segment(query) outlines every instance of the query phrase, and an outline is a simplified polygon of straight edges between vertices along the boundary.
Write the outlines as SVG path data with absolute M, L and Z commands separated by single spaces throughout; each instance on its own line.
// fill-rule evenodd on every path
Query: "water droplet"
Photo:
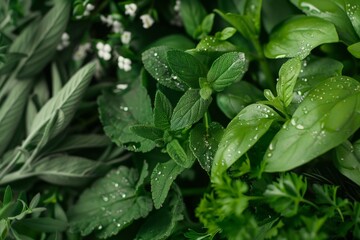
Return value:
M 304 126 L 300 124 L 296 125 L 296 128 L 300 130 L 303 130 L 304 128 Z
M 103 228 L 102 225 L 99 225 L 98 228 L 98 230 L 101 230 Z
M 272 153 L 268 153 L 267 156 L 269 158 L 273 157 L 272 156 Z
M 125 198 L 126 196 L 126 194 L 124 192 L 121 196 L 123 197 L 121 198 Z
M 109 199 L 107 196 L 104 196 L 102 197 L 103 201 L 107 202 Z
M 117 227 L 121 227 L 121 224 L 119 223 L 117 223 Z

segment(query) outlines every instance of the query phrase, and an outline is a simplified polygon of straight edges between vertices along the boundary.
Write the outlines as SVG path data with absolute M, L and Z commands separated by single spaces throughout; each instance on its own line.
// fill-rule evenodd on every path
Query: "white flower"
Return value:
M 108 44 L 103 44 L 102 42 L 98 42 L 96 45 L 96 47 L 98 51 L 98 56 L 106 61 L 110 60 L 111 58 L 111 50 L 112 50 L 110 45 Z
M 70 40 L 69 42 L 70 36 L 69 37 L 68 33 L 64 32 L 61 37 L 61 41 L 57 46 L 57 50 L 60 51 L 64 49 L 68 46 L 70 45 Z
M 145 15 L 141 15 L 140 18 L 141 19 L 143 24 L 143 28 L 147 29 L 151 27 L 154 23 L 154 19 L 148 14 L 143 14 Z
M 121 42 L 124 44 L 129 44 L 131 40 L 131 32 L 127 31 L 124 31 L 121 36 Z
M 128 85 L 129 84 L 117 84 L 116 87 L 116 89 L 121 90 L 123 90 L 127 89 Z
M 118 67 L 126 72 L 130 71 L 131 69 L 131 65 L 132 63 L 130 59 L 122 57 L 123 56 L 119 56 L 118 59 Z
M 181 1 L 180 0 L 176 0 L 175 7 L 174 5 L 174 10 L 175 12 L 179 12 L 180 11 L 180 7 Z
M 83 60 L 86 56 L 88 51 L 90 51 L 91 47 L 91 44 L 89 43 L 84 43 L 86 44 L 79 45 L 76 51 L 73 56 L 73 58 L 75 61 L 79 61 Z
M 119 33 L 123 31 L 123 26 L 120 21 L 115 20 L 114 22 L 113 20 L 112 26 L 113 28 L 112 29 L 114 33 Z
M 137 5 L 134 3 L 129 3 L 131 4 L 126 4 L 125 7 L 125 14 L 130 16 L 133 17 L 134 17 L 137 10 Z
M 90 3 L 89 3 L 85 5 L 85 9 L 83 15 L 85 16 L 89 16 L 91 11 L 93 11 L 95 9 L 94 5 L 93 5 Z
M 106 18 L 104 15 L 101 15 L 100 18 L 102 22 L 107 24 L 107 26 L 112 26 L 114 21 L 113 17 L 110 15 L 109 14 Z

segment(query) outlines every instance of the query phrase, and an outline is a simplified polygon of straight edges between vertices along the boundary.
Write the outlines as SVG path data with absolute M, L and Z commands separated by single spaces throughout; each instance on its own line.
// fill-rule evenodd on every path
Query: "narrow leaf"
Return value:
M 165 130 L 170 128 L 170 122 L 171 116 L 173 112 L 173 109 L 171 104 L 167 97 L 160 91 L 157 91 L 155 96 L 154 111 L 154 122 L 155 126 L 161 129 Z
M 206 12 L 199 0 L 183 0 L 182 2 L 181 0 L 180 11 L 180 15 L 182 20 L 184 24 L 185 29 L 188 34 L 194 38 L 197 38 L 199 33 L 197 30 L 201 25 L 202 22 L 206 15 Z

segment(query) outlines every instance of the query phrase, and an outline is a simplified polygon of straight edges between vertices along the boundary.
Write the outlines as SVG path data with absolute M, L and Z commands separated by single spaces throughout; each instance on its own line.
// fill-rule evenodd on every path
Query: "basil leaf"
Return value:
M 320 45 L 326 43 L 338 42 L 338 36 L 335 28 L 333 24 L 320 18 L 303 16 L 296 16 L 284 22 L 273 31 L 270 36 L 270 41 L 266 44 L 264 52 L 266 57 L 271 58 L 300 57 L 298 58 L 303 59 L 310 54 L 311 50 Z
M 309 93 L 293 115 L 291 121 L 286 122 L 282 129 L 277 133 L 268 148 L 264 158 L 267 164 L 265 168 L 266 172 L 277 172 L 289 170 L 306 163 L 336 146 L 340 144 L 355 132 L 360 126 L 360 84 L 355 80 L 349 77 L 337 76 L 322 82 Z
M 296 82 L 297 79 L 301 69 L 301 61 L 297 58 L 293 58 L 284 63 L 281 67 L 279 73 L 279 78 L 278 82 L 276 86 L 276 89 L 278 96 L 283 103 L 285 107 L 289 106 L 293 98 L 293 92 Z
M 233 164 L 244 154 L 267 132 L 274 121 L 281 117 L 271 108 L 262 104 L 253 104 L 244 108 L 229 124 L 226 128 L 219 144 L 218 149 L 215 155 L 214 162 L 212 166 L 212 177 L 216 175 L 220 175 L 225 171 Z
M 190 126 L 201 119 L 205 113 L 212 100 L 211 97 L 205 100 L 200 97 L 199 89 L 191 89 L 187 91 L 180 99 L 174 109 L 173 114 L 171 118 L 171 130 L 179 130 Z
M 167 97 L 160 91 L 157 91 L 155 96 L 154 111 L 154 122 L 155 126 L 161 129 L 165 130 L 170 128 L 170 122 L 171 116 L 173 112 L 173 109 L 171 104 Z
M 356 43 L 355 43 L 351 45 L 347 48 L 348 50 L 354 57 L 359 58 L 360 58 L 360 42 Z
M 248 67 L 248 63 L 245 57 L 245 54 L 240 52 L 232 52 L 224 54 L 214 61 L 207 75 L 207 79 L 211 86 L 214 90 L 219 92 L 223 90 L 235 82 L 240 80 L 246 71 Z
M 164 163 L 158 163 L 155 167 L 152 173 L 151 178 L 151 189 L 152 197 L 154 204 L 155 208 L 157 209 L 161 208 L 167 196 L 171 186 L 174 181 L 179 174 L 185 170 L 185 168 L 181 166 L 174 161 L 170 160 Z
M 215 14 L 211 13 L 204 17 L 204 18 L 201 23 L 201 32 L 202 32 L 200 36 L 201 37 L 208 35 L 211 31 L 213 26 Z
M 175 139 L 173 140 L 167 144 L 166 148 L 167 152 L 172 159 L 180 166 L 184 168 L 190 168 L 195 160 L 194 157 L 188 148 L 184 149 L 177 139 Z M 189 151 L 185 151 L 188 150 L 189 150 Z
M 75 205 L 69 210 L 70 228 L 72 231 L 81 232 L 81 236 L 85 236 L 96 230 L 96 236 L 100 238 L 107 238 L 116 234 L 137 219 L 146 217 L 153 208 L 151 197 L 142 191 L 137 191 L 136 186 L 144 183 L 139 180 L 139 173 L 134 169 L 122 166 L 117 169 L 110 171 L 105 177 L 101 178 L 92 184 L 92 186 L 84 191 Z
M 202 63 L 190 54 L 179 50 L 172 50 L 167 52 L 167 60 L 172 71 L 185 83 L 192 88 L 199 88 L 199 77 L 205 77 L 207 72 L 206 68 L 202 64 Z
M 185 91 L 189 87 L 184 83 L 172 72 L 170 67 L 167 61 L 167 51 L 172 50 L 168 47 L 162 46 L 157 47 L 151 48 L 143 52 L 142 56 L 142 60 L 145 68 L 150 74 L 156 80 L 161 84 L 165 86 L 174 90 L 181 91 Z
M 195 126 L 190 133 L 190 148 L 192 152 L 198 160 L 201 166 L 205 171 L 210 172 L 213 160 L 218 147 L 219 143 L 224 131 L 222 126 L 219 123 L 213 122 L 206 128 L 203 123 L 200 123 Z
M 342 0 L 329 0 L 324 2 L 315 0 L 290 0 L 293 4 L 308 15 L 311 16 L 315 16 L 321 18 L 334 24 L 339 35 L 341 40 L 344 40 L 347 44 L 357 42 L 359 41 L 359 36 L 356 35 L 354 28 L 358 28 L 356 24 L 352 26 L 352 21 L 350 21 L 350 17 L 355 18 L 357 13 L 348 9 L 354 6 L 358 6 L 360 4 L 356 1 Z M 348 12 L 352 14 L 348 14 Z
M 234 118 L 242 109 L 251 104 L 263 99 L 263 93 L 256 87 L 249 83 L 244 81 L 240 81 L 232 85 L 216 95 L 216 101 L 218 106 L 225 115 L 230 119 Z
M 199 33 L 198 28 L 201 27 L 201 24 L 206 15 L 206 12 L 199 0 L 182 0 L 180 6 L 180 15 L 184 25 L 186 32 L 195 39 L 199 37 Z
M 98 100 L 100 115 L 100 119 L 102 122 L 106 135 L 115 143 L 119 146 L 123 146 L 132 151 L 146 152 L 151 150 L 155 147 L 155 143 L 137 135 L 131 130 L 131 126 L 141 124 L 152 125 L 153 117 L 150 98 L 147 93 L 146 89 L 138 82 L 136 82 L 129 91 L 122 93 L 109 93 L 105 92 Z
M 354 143 L 355 149 L 353 146 L 350 142 L 346 141 L 335 149 L 336 151 L 336 157 L 334 160 L 335 165 L 338 170 L 345 176 L 360 186 L 360 157 L 359 159 L 360 154 L 359 147 L 358 148 L 360 142 L 358 141 Z

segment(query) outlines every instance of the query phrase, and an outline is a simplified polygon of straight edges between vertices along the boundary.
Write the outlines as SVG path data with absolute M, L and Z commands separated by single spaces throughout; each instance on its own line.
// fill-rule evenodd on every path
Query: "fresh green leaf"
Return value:
M 212 98 L 204 100 L 200 95 L 199 90 L 195 89 L 191 89 L 187 91 L 180 99 L 174 109 L 171 119 L 171 130 L 179 130 L 190 126 L 198 121 L 202 118 L 211 102 Z
M 151 76 L 155 79 L 161 84 L 171 89 L 180 91 L 184 91 L 188 88 L 186 84 L 179 79 L 176 75 L 174 75 L 167 61 L 167 52 L 172 49 L 164 46 L 155 47 L 147 50 L 142 54 L 142 61 L 146 70 L 150 73 Z
M 161 208 L 165 200 L 168 195 L 168 193 L 173 182 L 179 174 L 185 170 L 185 168 L 181 166 L 174 161 L 170 160 L 164 163 L 158 163 L 155 167 L 152 173 L 151 178 L 151 187 L 152 197 L 154 204 L 155 208 L 157 209 Z
M 215 60 L 210 69 L 207 75 L 207 79 L 211 86 L 214 90 L 219 92 L 223 90 L 235 82 L 240 80 L 247 70 L 248 66 L 248 63 L 245 57 L 244 53 L 235 52 L 231 52 L 222 55 L 222 56 Z
M 177 34 L 172 34 L 163 37 L 150 44 L 148 47 L 151 48 L 153 47 L 164 46 L 175 49 L 184 50 L 185 52 L 185 50 L 194 48 L 194 42 L 192 41 L 187 37 L 183 35 Z
M 335 165 L 340 172 L 345 176 L 360 186 L 360 160 L 358 156 L 359 154 L 358 148 L 354 148 L 351 143 L 346 141 L 342 144 L 336 148 L 336 157 L 334 160 Z M 359 145 L 359 141 L 354 144 Z
M 131 131 L 131 126 L 141 124 L 151 125 L 153 120 L 153 116 L 150 99 L 145 88 L 138 82 L 131 88 L 131 90 L 124 93 L 111 93 L 105 92 L 98 100 L 100 114 L 100 118 L 104 127 L 104 130 L 107 136 L 115 143 L 120 146 L 123 146 L 133 151 L 139 151 L 146 152 L 151 150 L 155 147 L 155 143 L 149 140 L 142 138 Z
M 283 103 L 285 107 L 289 106 L 293 98 L 293 92 L 296 82 L 297 79 L 301 69 L 301 61 L 297 58 L 293 58 L 284 63 L 280 69 L 279 74 L 279 80 L 276 86 L 276 89 L 278 96 Z
M 180 166 L 184 168 L 190 168 L 193 163 L 195 159 L 194 158 L 192 155 L 192 153 L 189 154 L 181 145 L 177 139 L 175 139 L 173 140 L 167 144 L 166 149 L 167 152 L 172 159 Z
M 132 131 L 139 136 L 143 138 L 148 139 L 154 141 L 160 140 L 163 138 L 164 132 L 164 131 L 158 128 L 152 126 L 144 125 L 134 125 L 130 127 L 131 131 Z
M 216 38 L 220 40 L 226 40 L 230 38 L 236 33 L 236 29 L 232 27 L 228 27 L 224 28 L 221 32 L 219 32 L 216 34 Z
M 79 70 L 58 93 L 49 100 L 41 109 L 36 116 L 31 127 L 30 132 L 23 145 L 23 146 L 28 147 L 37 144 L 41 135 L 45 127 L 50 120 L 57 111 L 61 109 L 64 118 L 57 122 L 56 129 L 52 131 L 50 139 L 55 136 L 59 133 L 69 124 L 84 93 L 91 80 L 93 74 L 95 69 L 95 63 L 90 63 Z
M 200 41 L 196 47 L 197 51 L 193 52 L 189 51 L 188 52 L 198 57 L 199 54 L 203 54 L 208 58 L 213 58 L 208 56 L 211 54 L 214 55 L 215 58 L 220 56 L 223 53 L 225 53 L 233 51 L 238 51 L 239 49 L 238 47 L 227 41 L 221 40 L 215 37 L 211 36 L 207 36 Z M 210 64 L 213 62 L 209 60 Z
M 179 50 L 172 50 L 167 52 L 167 60 L 171 69 L 176 75 L 181 80 L 191 88 L 199 88 L 199 77 L 205 77 L 207 72 L 205 66 L 202 65 L 202 63 L 190 54 Z
M 73 156 L 54 156 L 42 159 L 33 166 L 33 175 L 37 176 L 43 180 L 50 183 L 58 185 L 67 186 L 79 186 L 83 185 L 88 182 L 96 176 L 95 170 L 101 166 L 100 164 L 85 158 Z
M 354 57 L 359 58 L 360 58 L 360 42 L 356 43 L 355 43 L 351 45 L 347 48 L 348 50 Z
M 69 215 L 70 221 L 70 229 L 74 231 L 80 231 L 83 237 L 94 231 L 99 238 L 107 238 L 116 234 L 137 219 L 146 217 L 152 209 L 152 202 L 151 197 L 146 194 L 137 192 L 136 187 L 139 177 L 138 172 L 134 169 L 122 166 L 117 169 L 110 171 L 105 177 L 98 180 L 89 188 L 82 193 L 78 201 L 70 211 Z
M 269 185 L 264 193 L 266 200 L 274 210 L 285 217 L 289 217 L 293 216 L 298 213 L 299 204 L 304 201 L 304 196 L 306 192 L 307 188 L 307 180 L 301 176 L 299 176 L 293 173 L 286 174 L 281 174 L 277 181 Z
M 305 98 L 293 115 L 291 120 L 286 122 L 282 129 L 277 133 L 268 148 L 264 158 L 267 164 L 264 171 L 271 172 L 277 172 L 289 170 L 306 163 L 334 147 L 338 146 L 356 131 L 360 126 L 360 107 L 359 103 L 360 99 L 360 84 L 355 80 L 349 77 L 338 76 L 330 78 L 317 85 Z
M 198 30 L 200 26 L 201 28 L 201 24 L 206 15 L 206 12 L 204 8 L 201 4 L 199 0 L 182 0 L 180 6 L 180 15 L 184 25 L 186 32 L 195 39 L 199 37 L 199 33 Z
M 341 40 L 344 40 L 347 44 L 357 42 L 359 41 L 359 36 L 357 36 L 354 29 L 356 25 L 352 26 L 352 21 L 350 20 L 350 16 L 355 18 L 356 11 L 353 11 L 353 6 L 357 6 L 360 4 L 356 1 L 342 0 L 330 0 L 325 2 L 314 0 L 290 0 L 294 5 L 310 16 L 315 16 L 321 18 L 334 24 L 339 34 Z M 350 11 L 348 10 L 350 6 Z
M 296 16 L 284 22 L 273 31 L 270 36 L 270 41 L 266 44 L 264 52 L 266 57 L 271 58 L 300 57 L 298 58 L 303 59 L 310 54 L 311 50 L 320 45 L 326 43 L 338 42 L 338 36 L 335 28 L 333 24 L 320 18 L 304 16 Z
M 201 25 L 202 35 L 204 36 L 208 35 L 211 31 L 213 26 L 215 14 L 211 13 L 212 14 L 209 14 L 202 20 Z
M 10 203 L 11 201 L 12 203 L 13 197 L 12 190 L 10 186 L 7 186 L 5 190 L 2 202 L 3 205 L 6 205 Z
M 225 115 L 230 119 L 234 118 L 242 109 L 251 104 L 263 99 L 263 95 L 261 91 L 253 85 L 249 83 L 244 81 L 240 81 L 232 85 L 225 89 L 221 92 L 216 95 L 216 101 L 218 106 Z
M 173 109 L 171 104 L 167 97 L 160 91 L 157 91 L 155 96 L 154 111 L 154 122 L 155 126 L 161 129 L 165 130 L 170 128 L 170 122 L 171 116 L 173 112 Z
M 224 131 L 222 126 L 219 123 L 213 122 L 207 127 L 205 127 L 204 124 L 200 123 L 195 126 L 190 133 L 190 147 L 193 153 L 198 160 L 201 166 L 205 171 L 210 172 L 213 160 L 218 147 L 219 143 Z
M 0 75 L 7 74 L 14 70 L 16 66 L 26 55 L 21 53 L 7 53 L 5 56 L 4 62 L 2 64 L 0 61 Z
M 244 108 L 229 124 L 226 128 L 219 144 L 218 150 L 215 155 L 214 162 L 212 166 L 212 177 L 223 173 L 254 145 L 268 130 L 274 121 L 280 119 L 280 116 L 271 108 L 262 104 L 253 104 Z
M 17 225 L 39 232 L 48 232 L 46 233 L 53 232 L 61 232 L 66 230 L 68 226 L 68 223 L 61 220 L 51 218 L 47 217 L 42 217 L 42 218 L 22 219 Z

